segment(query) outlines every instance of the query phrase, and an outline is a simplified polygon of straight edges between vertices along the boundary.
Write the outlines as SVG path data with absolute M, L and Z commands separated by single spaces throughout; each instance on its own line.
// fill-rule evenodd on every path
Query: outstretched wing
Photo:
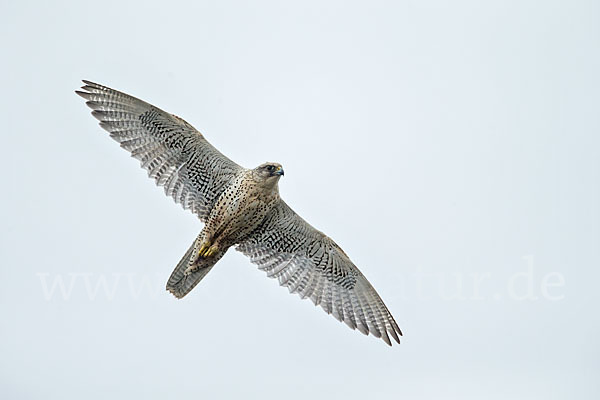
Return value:
M 93 110 L 91 114 L 100 121 L 100 126 L 109 132 L 111 137 L 140 161 L 141 165 L 155 181 L 157 185 L 163 186 L 166 194 L 172 197 L 186 209 L 189 209 L 205 222 L 214 202 L 225 187 L 242 168 L 221 153 L 206 140 L 202 134 L 182 119 L 134 97 L 95 83 L 84 80 L 83 91 L 75 91 L 86 100 L 86 104 Z
M 397 343 L 402 333 L 389 311 L 375 290 L 344 252 L 333 240 L 311 226 L 299 216 L 282 200 L 268 215 L 259 228 L 248 238 L 237 246 L 237 250 L 246 255 L 272 278 L 278 278 L 280 285 L 288 288 L 290 292 L 299 294 L 301 298 L 309 298 L 327 312 L 353 329 L 382 338 L 387 344 L 391 346 L 390 335 Z

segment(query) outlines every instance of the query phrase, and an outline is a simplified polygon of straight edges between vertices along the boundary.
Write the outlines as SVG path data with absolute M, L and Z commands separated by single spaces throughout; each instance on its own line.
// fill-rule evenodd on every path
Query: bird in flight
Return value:
M 162 186 L 166 194 L 196 215 L 204 223 L 204 227 L 177 265 L 168 280 L 166 289 L 178 298 L 182 298 L 193 289 L 233 245 L 271 278 L 275 278 L 292 293 L 311 300 L 337 319 L 366 335 L 371 334 L 391 345 L 390 337 L 398 343 L 402 333 L 394 319 L 373 287 L 340 247 L 330 238 L 303 220 L 279 197 L 278 182 L 285 172 L 280 164 L 270 161 L 252 169 L 243 168 L 225 156 L 208 142 L 202 134 L 184 120 L 132 96 L 92 82 L 84 80 L 84 87 L 76 93 L 85 99 L 102 128 L 140 163 L 157 185 Z

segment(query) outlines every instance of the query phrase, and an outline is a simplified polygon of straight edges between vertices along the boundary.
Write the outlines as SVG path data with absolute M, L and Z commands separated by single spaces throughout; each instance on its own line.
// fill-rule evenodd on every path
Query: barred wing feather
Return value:
M 235 175 L 243 169 L 221 153 L 206 140 L 202 134 L 182 119 L 134 97 L 89 81 L 82 81 L 86 84 L 76 93 L 83 97 L 102 127 L 134 157 L 140 161 L 142 167 L 147 170 L 149 176 L 155 180 L 156 184 L 163 187 L 167 195 L 172 197 L 186 209 L 189 209 L 205 222 L 215 200 Z
M 258 229 L 248 238 L 237 246 L 237 250 L 244 254 L 271 278 L 275 278 L 292 293 L 297 293 L 302 298 L 309 298 L 327 312 L 353 329 L 382 338 L 387 344 L 391 346 L 390 335 L 397 343 L 402 333 L 389 311 L 375 290 L 344 252 L 333 240 L 314 228 L 294 212 L 285 202 L 281 201 L 270 213 Z

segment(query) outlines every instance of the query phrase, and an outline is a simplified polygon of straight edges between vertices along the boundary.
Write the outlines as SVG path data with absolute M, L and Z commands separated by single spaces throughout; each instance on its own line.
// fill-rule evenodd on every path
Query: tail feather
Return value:
M 193 272 L 186 275 L 185 272 L 189 265 L 189 261 L 193 254 L 195 247 L 195 240 L 177 265 L 171 275 L 165 288 L 177 298 L 182 298 L 190 292 L 204 277 L 212 268 L 216 263 L 225 253 L 227 249 L 221 250 L 216 254 L 209 258 L 199 258 L 196 262 L 197 269 Z

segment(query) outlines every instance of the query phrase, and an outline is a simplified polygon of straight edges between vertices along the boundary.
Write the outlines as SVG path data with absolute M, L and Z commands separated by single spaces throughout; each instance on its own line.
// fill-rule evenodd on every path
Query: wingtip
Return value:
M 381 338 L 387 345 L 391 347 L 392 345 L 391 340 L 390 342 L 389 334 L 388 336 L 387 331 L 383 331 L 382 335 L 381 333 Z
M 105 112 L 99 110 L 95 110 L 95 108 L 91 113 L 94 118 L 101 122 L 104 122 L 104 118 L 106 114 Z
M 100 84 L 87 80 L 83 80 L 81 81 L 85 84 L 80 88 L 82 89 L 89 92 L 94 93 L 107 92 L 105 91 L 113 90 L 109 88 Z
M 82 79 L 82 82 L 87 85 L 94 86 L 98 86 L 98 84 L 94 82 L 88 80 Z
M 388 333 L 392 336 L 391 337 L 399 344 L 400 342 L 400 338 L 398 337 L 402 336 L 402 333 L 400 329 L 395 322 L 392 319 L 391 324 L 392 325 L 387 328 Z
M 390 333 L 390 335 L 384 334 L 381 338 L 388 346 L 393 347 L 394 341 L 396 344 L 400 344 L 400 339 L 396 336 Z M 391 336 L 392 341 L 389 336 Z

